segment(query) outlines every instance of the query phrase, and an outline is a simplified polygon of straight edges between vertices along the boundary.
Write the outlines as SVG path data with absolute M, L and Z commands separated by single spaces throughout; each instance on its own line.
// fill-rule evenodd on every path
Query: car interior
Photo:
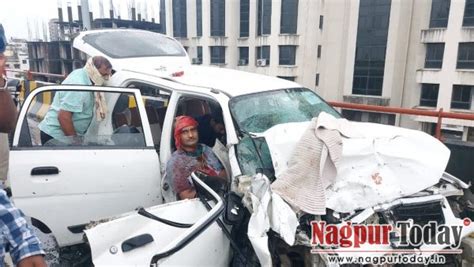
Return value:
M 175 117 L 186 115 L 192 117 L 196 119 L 205 115 L 209 115 L 214 114 L 218 111 L 222 116 L 222 112 L 219 105 L 216 101 L 209 99 L 193 97 L 182 97 L 179 101 L 177 111 Z M 174 141 L 173 139 L 173 150 L 175 150 Z M 204 133 L 198 133 L 201 135 Z
M 127 86 L 131 88 L 139 88 L 145 105 L 145 108 L 150 126 L 155 147 L 158 149 L 160 145 L 162 130 L 168 104 L 170 93 L 156 86 L 143 83 L 134 82 Z M 117 127 L 125 123 L 132 126 L 136 127 L 141 131 L 141 123 L 138 111 L 135 104 L 129 101 L 126 107 L 120 112 L 116 113 L 117 119 L 114 118 Z

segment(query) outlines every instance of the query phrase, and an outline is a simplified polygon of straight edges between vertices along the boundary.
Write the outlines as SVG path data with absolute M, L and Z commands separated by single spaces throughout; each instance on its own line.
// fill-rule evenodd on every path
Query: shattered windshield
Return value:
M 240 129 L 247 132 L 257 133 L 261 133 L 278 124 L 293 122 L 300 122 L 309 121 L 314 117 L 318 116 L 320 112 L 324 111 L 336 117 L 341 117 L 338 113 L 311 90 L 304 88 L 293 88 L 289 89 L 284 89 L 280 90 L 240 96 L 233 98 L 230 103 L 230 109 Z

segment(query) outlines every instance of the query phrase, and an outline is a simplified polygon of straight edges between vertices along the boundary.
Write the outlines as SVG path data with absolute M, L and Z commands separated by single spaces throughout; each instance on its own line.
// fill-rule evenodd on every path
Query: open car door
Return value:
M 126 214 L 114 220 L 99 224 L 85 231 L 91 249 L 94 266 L 113 266 L 117 265 L 130 266 L 229 266 L 230 258 L 230 240 L 225 236 L 222 222 L 218 221 L 224 210 L 224 203 L 220 196 L 193 173 L 191 176 L 197 190 L 199 198 L 168 203 Z
M 72 245 L 82 241 L 84 227 L 91 221 L 109 217 L 136 209 L 138 207 L 155 205 L 161 203 L 159 159 L 154 147 L 146 114 L 139 90 L 128 88 L 115 88 L 84 86 L 58 86 L 40 87 L 31 93 L 26 100 L 20 114 L 12 145 L 9 175 L 14 202 L 27 216 L 31 217 L 34 225 L 45 233 L 52 233 L 60 246 Z M 82 123 L 85 133 L 76 137 L 55 137 L 46 142 L 42 141 L 40 129 L 52 128 L 58 117 L 47 115 L 58 105 L 62 105 L 65 98 L 94 100 L 97 93 L 103 94 L 105 101 L 105 118 L 99 119 L 93 104 L 92 110 L 83 105 L 81 121 L 89 114 L 93 117 L 86 123 Z

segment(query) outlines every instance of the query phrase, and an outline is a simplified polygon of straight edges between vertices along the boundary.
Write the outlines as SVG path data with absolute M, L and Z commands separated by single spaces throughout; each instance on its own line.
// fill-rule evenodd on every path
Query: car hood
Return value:
M 351 122 L 344 119 L 337 119 L 326 113 L 321 113 L 319 117 L 323 117 L 333 127 L 338 127 L 346 135 L 342 139 L 343 146 L 341 159 L 338 165 L 336 177 L 326 189 L 326 207 L 343 213 L 366 208 L 402 197 L 411 195 L 427 188 L 437 183 L 443 174 L 449 159 L 450 152 L 448 148 L 438 140 L 424 132 L 397 127 L 373 123 Z M 278 124 L 261 134 L 266 139 L 270 152 L 277 179 L 288 167 L 288 163 L 296 145 L 311 122 Z M 380 177 L 378 183 L 374 183 L 374 176 Z

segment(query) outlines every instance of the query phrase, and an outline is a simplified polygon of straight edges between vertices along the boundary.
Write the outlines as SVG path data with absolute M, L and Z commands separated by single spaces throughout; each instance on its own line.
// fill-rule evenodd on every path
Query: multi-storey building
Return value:
M 226 67 L 275 76 L 295 81 L 316 91 L 327 100 L 341 101 L 376 105 L 426 109 L 441 109 L 456 112 L 474 112 L 474 0 L 273 0 L 160 0 L 160 21 L 166 33 L 180 40 L 187 49 L 193 63 Z M 356 120 L 378 122 L 403 126 L 433 132 L 436 118 L 417 116 L 405 116 L 349 110 L 343 110 L 344 116 Z M 474 141 L 474 121 L 444 119 L 443 130 L 446 137 L 466 141 Z
M 57 19 L 50 19 L 48 23 L 49 32 L 49 36 L 51 41 L 57 41 L 61 40 L 60 31 L 60 27 L 58 23 L 60 21 Z
M 7 69 L 20 70 L 29 70 L 29 63 L 27 45 L 27 41 L 24 39 L 15 38 L 11 38 L 8 42 L 8 44 L 4 53 L 7 58 L 6 67 Z M 8 71 L 7 73 L 9 77 L 19 76 L 17 72 L 12 72 Z

